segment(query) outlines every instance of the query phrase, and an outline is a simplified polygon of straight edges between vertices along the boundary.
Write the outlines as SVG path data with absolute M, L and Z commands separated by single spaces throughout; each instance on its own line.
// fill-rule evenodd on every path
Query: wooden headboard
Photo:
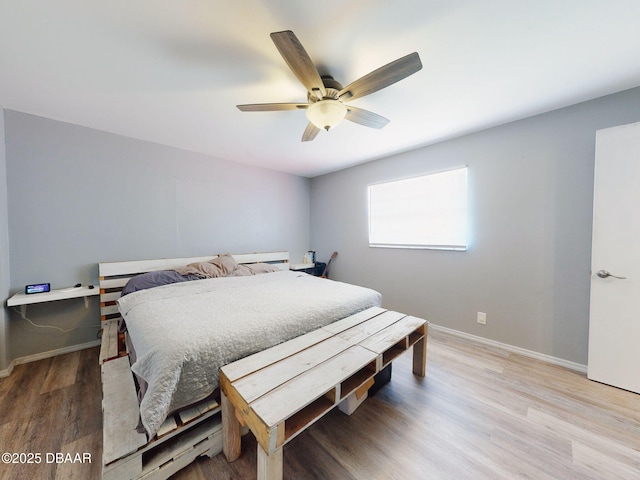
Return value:
M 107 339 L 114 338 L 117 322 L 121 317 L 117 307 L 116 302 L 129 279 L 137 275 L 153 271 L 167 270 L 192 263 L 210 261 L 218 257 L 217 255 L 209 256 L 132 261 L 110 262 L 99 262 L 99 278 L 101 319 L 103 323 L 103 350 L 111 350 L 110 354 L 101 354 L 101 362 L 108 357 L 115 356 L 121 348 L 115 345 L 110 348 L 104 343 L 111 341 Z M 269 263 L 277 266 L 283 270 L 289 270 L 289 251 L 277 252 L 234 254 L 234 258 L 239 264 L 262 263 Z

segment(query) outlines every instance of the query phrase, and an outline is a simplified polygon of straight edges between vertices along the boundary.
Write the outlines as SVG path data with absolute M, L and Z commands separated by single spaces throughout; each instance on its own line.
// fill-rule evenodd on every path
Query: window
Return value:
M 422 248 L 457 250 L 467 250 L 467 167 L 390 182 L 368 186 L 369 206 L 369 243 L 371 247 Z

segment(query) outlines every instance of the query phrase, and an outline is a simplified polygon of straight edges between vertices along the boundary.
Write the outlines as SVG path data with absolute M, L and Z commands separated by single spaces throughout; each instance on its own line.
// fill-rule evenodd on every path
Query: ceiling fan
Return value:
M 302 136 L 302 142 L 313 140 L 321 129 L 329 130 L 337 125 L 343 118 L 368 127 L 380 129 L 389 123 L 388 119 L 370 111 L 348 105 L 344 102 L 356 99 L 375 92 L 399 81 L 420 70 L 422 66 L 418 53 L 414 52 L 398 59 L 375 70 L 344 87 L 332 77 L 328 75 L 320 75 L 301 43 L 292 31 L 283 31 L 269 34 L 275 45 L 291 70 L 307 90 L 307 103 L 273 103 L 236 105 L 242 111 L 264 111 L 305 110 L 309 122 Z

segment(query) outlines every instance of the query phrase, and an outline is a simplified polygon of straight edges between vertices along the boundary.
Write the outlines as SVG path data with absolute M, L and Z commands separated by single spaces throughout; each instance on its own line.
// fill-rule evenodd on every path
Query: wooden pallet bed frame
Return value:
M 163 480 L 190 464 L 200 455 L 214 456 L 222 451 L 222 432 L 220 406 L 217 400 L 204 401 L 194 407 L 170 416 L 153 439 L 148 439 L 147 435 L 136 430 L 139 420 L 139 407 L 134 379 L 124 341 L 124 335 L 118 332 L 118 324 L 121 318 L 116 303 L 121 291 L 129 279 L 137 275 L 153 271 L 166 270 L 196 262 L 203 262 L 213 260 L 217 255 L 210 256 L 119 262 L 100 262 L 99 266 L 102 337 L 100 359 L 103 394 L 102 406 L 103 416 L 102 480 Z M 289 252 L 270 252 L 233 255 L 234 259 L 241 264 L 264 262 L 274 264 L 284 270 L 289 270 Z

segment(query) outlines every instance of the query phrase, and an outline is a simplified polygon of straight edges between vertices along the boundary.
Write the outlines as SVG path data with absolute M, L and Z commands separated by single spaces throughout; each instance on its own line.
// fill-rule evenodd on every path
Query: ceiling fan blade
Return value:
M 347 106 L 348 111 L 344 119 L 372 128 L 380 129 L 387 125 L 390 121 L 390 120 L 382 116 L 367 110 L 351 106 Z
M 252 104 L 238 105 L 236 107 L 242 111 L 275 111 L 290 110 L 307 109 L 309 104 L 287 103 L 265 103 L 263 104 Z
M 370 94 L 395 83 L 407 77 L 420 70 L 422 66 L 418 53 L 414 52 L 379 68 L 362 77 L 345 87 L 338 93 L 338 97 L 343 101 L 352 100 Z
M 317 128 L 313 123 L 309 122 L 303 134 L 302 138 L 302 142 L 310 141 L 314 140 L 318 133 L 319 133 L 320 129 Z
M 270 35 L 276 47 L 287 64 L 292 71 L 309 92 L 314 92 L 317 98 L 322 99 L 326 94 L 324 84 L 314 64 L 300 42 L 292 31 L 273 32 Z

